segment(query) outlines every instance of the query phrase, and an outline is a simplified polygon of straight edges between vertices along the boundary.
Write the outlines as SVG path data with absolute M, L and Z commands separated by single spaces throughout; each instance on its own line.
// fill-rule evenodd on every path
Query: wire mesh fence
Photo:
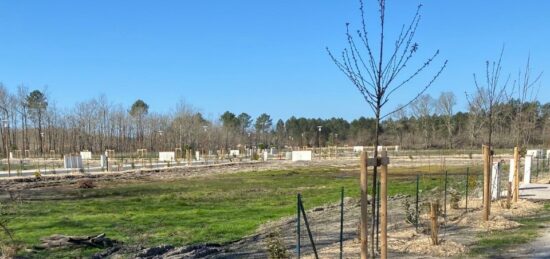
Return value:
M 483 209 L 483 170 L 481 166 L 470 164 L 470 166 L 454 166 L 447 169 L 436 168 L 428 173 L 415 173 L 416 169 L 412 166 L 409 172 L 393 175 L 388 182 L 388 208 L 387 217 L 389 234 L 395 236 L 404 231 L 411 231 L 427 234 L 430 230 L 430 204 L 436 202 L 441 205 L 439 214 L 443 221 L 438 234 L 444 239 L 448 234 L 457 229 L 457 218 L 471 214 L 476 217 Z M 328 201 L 329 205 L 304 211 L 300 217 L 296 219 L 297 225 L 297 240 L 293 250 L 296 255 L 304 255 L 308 258 L 315 258 L 314 245 L 320 258 L 338 258 L 341 253 L 346 257 L 357 257 L 358 250 L 346 251 L 349 247 L 345 242 L 352 242 L 354 247 L 358 247 L 360 209 L 358 197 L 347 197 L 340 200 Z M 499 195 L 493 195 L 493 202 L 508 199 L 509 165 L 502 161 L 494 160 L 499 163 L 498 181 L 492 189 L 494 193 L 499 188 Z M 375 252 L 380 250 L 379 207 L 373 212 L 369 207 L 369 231 L 374 231 L 374 240 L 369 232 L 369 250 L 373 244 Z M 550 160 L 546 158 L 535 159 L 531 171 L 533 181 L 550 178 Z M 301 197 L 301 203 L 306 204 L 311 197 Z M 522 180 L 524 172 L 523 163 L 520 169 L 520 179 Z M 304 216 L 308 216 L 309 232 L 304 221 Z M 371 186 L 369 183 L 369 193 L 373 192 Z M 374 199 L 370 198 L 369 204 Z M 374 213 L 374 219 L 370 218 Z M 378 195 L 374 200 L 378 200 Z

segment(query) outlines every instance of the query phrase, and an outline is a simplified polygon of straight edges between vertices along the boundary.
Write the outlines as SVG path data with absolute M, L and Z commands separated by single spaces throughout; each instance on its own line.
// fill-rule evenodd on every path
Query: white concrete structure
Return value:
M 78 155 L 65 155 L 64 158 L 64 168 L 67 169 L 79 169 L 83 168 L 82 158 Z
M 267 161 L 268 159 L 268 151 L 264 151 L 263 154 L 263 161 Z
M 285 159 L 288 160 L 292 160 L 292 152 L 286 152 L 285 155 Z
M 229 153 L 229 155 L 235 157 L 240 155 L 240 150 L 230 150 Z
M 312 159 L 312 152 L 310 151 L 292 151 L 292 161 L 311 161 Z
M 195 158 L 198 162 L 200 159 L 200 151 L 196 151 L 195 154 Z
M 542 158 L 544 153 L 542 149 L 530 149 L 532 150 L 527 150 L 527 151 L 526 155 L 528 156 L 532 156 L 534 158 Z
M 499 199 L 500 197 L 501 192 L 500 179 L 500 163 L 496 162 L 498 163 L 493 163 L 491 173 L 491 196 L 493 200 Z
M 547 150 L 546 153 L 546 158 L 549 159 L 550 159 L 550 150 Z
M 270 155 L 276 155 L 278 153 L 277 149 L 272 147 L 271 149 L 270 147 L 270 152 L 269 150 Z
M 175 152 L 159 152 L 159 161 L 164 162 L 168 162 L 175 161 Z
M 531 171 L 532 160 L 532 156 L 528 155 L 527 154 L 525 158 L 524 173 L 523 180 L 523 184 L 528 184 L 530 183 Z
M 84 160 L 91 160 L 92 158 L 92 153 L 89 151 L 82 151 L 81 150 L 80 155 L 83 161 Z
M 359 153 L 363 151 L 364 151 L 365 147 L 364 149 L 364 146 L 355 146 L 354 145 L 353 150 L 355 153 Z
M 105 168 L 109 167 L 108 166 L 108 156 L 105 155 L 101 155 L 100 158 L 100 165 L 102 169 Z

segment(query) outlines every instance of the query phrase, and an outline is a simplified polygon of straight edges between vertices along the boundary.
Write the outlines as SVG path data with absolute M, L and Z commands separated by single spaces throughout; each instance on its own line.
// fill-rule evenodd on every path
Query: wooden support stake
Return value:
M 381 249 L 380 258 L 385 259 L 387 258 L 387 179 L 388 167 L 387 163 L 381 165 L 380 178 L 380 220 L 381 220 L 380 224 L 381 238 L 380 236 L 381 244 Z M 387 158 L 387 151 L 382 151 L 381 154 L 382 159 Z
M 439 245 L 438 236 L 438 217 L 439 205 L 439 201 L 433 201 L 435 202 L 431 202 L 430 206 L 431 210 L 430 210 L 431 230 L 431 235 L 432 245 Z
M 368 258 L 368 210 L 367 212 L 368 206 L 368 190 L 367 185 L 368 187 L 367 166 L 367 153 L 363 151 L 360 157 L 360 185 L 361 199 L 360 203 L 361 211 L 360 236 L 361 259 L 365 259 Z
M 515 163 L 514 174 L 514 183 L 513 198 L 514 202 L 518 202 L 519 194 L 519 168 L 520 162 L 519 149 L 520 148 L 516 147 L 514 149 L 514 159 Z
M 491 153 L 490 155 L 491 149 L 490 151 L 490 146 L 486 145 L 483 145 L 483 160 L 484 164 L 483 167 L 484 173 L 483 202 L 484 211 L 483 212 L 483 218 L 484 222 L 489 220 L 491 201 L 490 186 L 490 179 L 491 181 L 490 175 L 491 171 L 490 158 Z

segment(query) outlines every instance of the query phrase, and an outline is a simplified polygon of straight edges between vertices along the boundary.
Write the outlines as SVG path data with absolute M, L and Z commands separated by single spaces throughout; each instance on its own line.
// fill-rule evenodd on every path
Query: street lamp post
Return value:
M 11 166 L 10 161 L 9 138 L 9 122 L 7 119 L 3 119 L 5 120 L 2 120 L 3 124 L 3 126 L 6 130 L 5 131 L 5 142 L 6 152 L 8 171 L 8 177 L 12 176 L 11 175 Z
M 44 142 L 43 144 L 44 134 L 45 136 L 44 132 L 40 132 L 41 141 L 40 146 L 42 154 L 43 161 L 44 167 L 44 175 L 46 172 L 46 165 L 44 151 Z
M 206 163 L 207 165 L 207 155 L 208 155 L 207 153 L 209 141 L 208 140 L 208 132 L 207 134 L 208 127 L 209 126 L 206 125 L 202 126 L 206 136 L 206 144 L 203 152 L 204 152 L 205 165 Z
M 165 143 L 164 139 L 163 138 L 163 133 L 165 133 L 161 130 L 159 130 L 157 131 L 161 139 L 161 143 L 160 147 L 158 151 L 160 152 L 160 150 L 164 147 Z
M 318 141 L 319 155 L 319 159 L 321 159 L 322 154 L 321 145 L 320 147 L 321 143 L 321 134 L 322 126 L 317 126 L 318 130 Z

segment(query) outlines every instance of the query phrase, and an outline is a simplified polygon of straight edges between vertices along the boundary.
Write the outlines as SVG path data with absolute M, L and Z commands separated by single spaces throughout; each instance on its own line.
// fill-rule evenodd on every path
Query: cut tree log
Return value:
M 42 244 L 35 246 L 36 249 L 47 249 L 63 247 L 80 247 L 84 246 L 102 248 L 111 247 L 114 245 L 119 243 L 118 241 L 106 238 L 104 233 L 98 235 L 92 236 L 67 236 L 58 234 L 43 238 L 41 240 Z

